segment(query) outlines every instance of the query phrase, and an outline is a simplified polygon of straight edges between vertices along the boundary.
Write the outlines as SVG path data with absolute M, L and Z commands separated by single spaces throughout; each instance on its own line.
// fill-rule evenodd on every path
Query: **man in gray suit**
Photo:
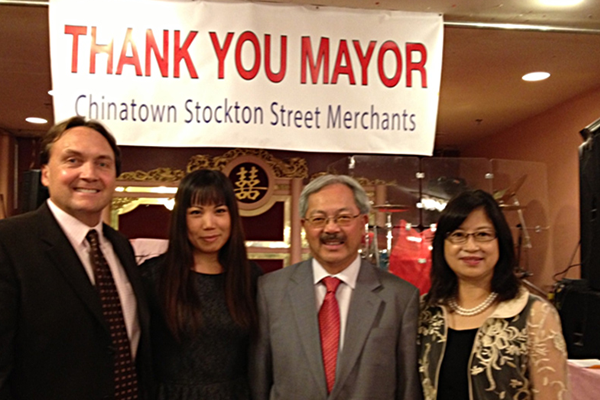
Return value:
M 416 352 L 417 323 L 419 302 L 418 290 L 408 283 L 361 260 L 358 253 L 368 220 L 369 204 L 367 195 L 355 180 L 346 176 L 326 175 L 314 180 L 305 187 L 300 198 L 300 213 L 313 258 L 260 277 L 258 291 L 259 330 L 251 349 L 250 376 L 253 399 L 317 400 L 322 399 L 356 400 L 377 399 L 421 399 Z

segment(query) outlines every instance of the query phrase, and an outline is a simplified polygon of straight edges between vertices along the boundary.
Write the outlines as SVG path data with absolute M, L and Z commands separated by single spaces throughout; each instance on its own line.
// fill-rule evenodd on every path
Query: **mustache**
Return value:
M 320 240 L 323 241 L 345 241 L 346 237 L 347 236 L 341 233 L 322 233 L 320 236 Z

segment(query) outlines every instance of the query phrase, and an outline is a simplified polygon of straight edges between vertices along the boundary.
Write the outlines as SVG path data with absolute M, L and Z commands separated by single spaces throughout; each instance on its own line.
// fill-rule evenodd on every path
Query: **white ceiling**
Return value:
M 551 8 L 539 5 L 538 0 L 508 0 L 503 2 L 488 0 L 366 0 L 273 0 L 282 3 L 312 4 L 344 7 L 443 13 L 445 23 L 444 54 L 436 144 L 436 148 L 459 148 L 486 135 L 495 134 L 581 94 L 600 88 L 600 1 L 584 0 L 581 5 L 570 8 Z M 52 99 L 47 93 L 51 86 L 48 38 L 47 3 L 40 1 L 0 1 L 0 129 L 22 136 L 43 134 L 52 122 Z M 553 75 L 544 82 L 526 83 L 520 79 L 523 74 L 540 70 L 548 71 Z M 35 126 L 24 121 L 27 116 L 39 116 L 49 119 L 50 123 L 44 126 Z M 525 29 L 503 29 L 494 24 L 526 25 Z M 485 28 L 474 26 L 483 23 Z

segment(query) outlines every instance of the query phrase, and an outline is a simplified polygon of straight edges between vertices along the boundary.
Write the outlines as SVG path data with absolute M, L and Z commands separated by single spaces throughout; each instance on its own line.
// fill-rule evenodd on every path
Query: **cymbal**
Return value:
M 401 212 L 408 211 L 409 207 L 404 205 L 394 204 L 381 204 L 379 205 L 373 205 L 373 208 L 380 212 Z
M 505 189 L 496 191 L 493 196 L 498 203 L 505 203 L 511 198 L 516 195 L 516 193 L 520 188 L 523 184 L 527 177 L 527 173 L 511 184 Z
M 500 204 L 499 207 L 504 210 L 511 211 L 523 209 L 525 209 L 525 206 L 508 204 Z

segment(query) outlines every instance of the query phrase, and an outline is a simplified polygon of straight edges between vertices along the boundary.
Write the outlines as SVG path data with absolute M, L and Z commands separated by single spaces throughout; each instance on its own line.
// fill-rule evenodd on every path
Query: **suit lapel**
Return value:
M 55 266 L 62 274 L 64 278 L 71 286 L 77 295 L 108 332 L 108 327 L 102 315 L 101 306 L 98 295 L 87 274 L 77 254 L 66 236 L 45 203 L 38 211 L 40 218 L 40 222 L 38 230 L 40 239 L 45 245 L 45 251 L 49 258 Z
M 289 295 L 295 320 L 301 343 L 308 361 L 308 367 L 312 372 L 320 390 L 326 398 L 327 391 L 320 342 L 320 338 L 315 299 L 315 293 L 311 263 L 311 259 L 301 263 L 292 276 L 290 282 Z
M 373 326 L 379 308 L 382 300 L 374 291 L 381 286 L 380 280 L 377 276 L 373 266 L 362 260 L 355 288 L 353 292 L 348 312 L 344 342 L 344 347 L 337 363 L 336 380 L 331 396 L 333 399 L 343 385 L 348 376 L 354 367 L 361 353 L 367 338 Z

